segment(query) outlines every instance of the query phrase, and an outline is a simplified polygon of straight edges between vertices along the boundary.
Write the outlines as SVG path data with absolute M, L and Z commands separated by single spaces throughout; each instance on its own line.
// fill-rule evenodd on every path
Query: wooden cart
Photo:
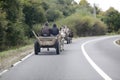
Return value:
M 40 51 L 41 53 L 41 48 L 55 48 L 56 50 L 56 54 L 60 54 L 60 53 L 61 48 L 60 50 L 61 46 L 60 48 L 61 43 L 60 45 L 61 40 L 60 42 L 60 37 L 58 36 L 42 37 L 44 36 L 37 36 L 35 32 L 33 31 L 32 31 L 37 40 L 34 45 L 34 49 L 36 56 Z

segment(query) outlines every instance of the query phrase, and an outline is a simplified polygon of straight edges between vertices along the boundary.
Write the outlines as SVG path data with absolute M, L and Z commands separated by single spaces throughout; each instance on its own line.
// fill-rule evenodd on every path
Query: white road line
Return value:
M 85 57 L 93 68 L 101 75 L 102 78 L 103 76 L 104 80 L 112 80 L 105 72 L 96 65 L 94 61 L 90 58 L 85 50 L 84 46 L 89 43 L 99 40 L 106 39 L 104 38 L 99 38 L 101 39 L 96 39 L 88 41 L 82 44 L 81 47 L 83 53 Z M 107 36 L 107 38 L 108 38 L 108 37 Z
M 22 62 L 23 61 L 19 61 L 12 65 L 12 67 L 14 67 L 18 65 L 18 64 Z
M 4 71 L 0 73 L 0 76 L 8 71 L 9 70 L 4 70 Z
M 117 46 L 120 47 L 120 45 L 117 44 L 116 41 L 120 40 L 120 39 L 117 39 L 112 42 Z
M 12 67 L 14 67 L 18 65 L 20 63 L 28 58 L 33 55 L 34 52 L 32 52 L 32 53 L 23 58 L 19 61 L 12 65 Z
M 21 59 L 21 61 L 24 61 L 25 60 L 34 54 L 34 52 L 32 52 L 32 53 Z
M 32 53 L 23 58 L 19 61 L 15 63 L 12 65 L 10 66 L 13 67 L 14 67 L 21 63 L 23 61 L 30 57 L 35 53 L 33 51 Z M 5 70 L 1 72 L 0 75 L 0 76 L 7 72 L 8 71 L 10 70 Z

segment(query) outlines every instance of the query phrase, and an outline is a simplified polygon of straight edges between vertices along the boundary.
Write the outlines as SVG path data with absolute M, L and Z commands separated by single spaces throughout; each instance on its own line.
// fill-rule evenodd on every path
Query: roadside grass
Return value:
M 31 45 L 28 45 L 18 48 L 11 50 L 0 52 L 0 72 L 6 69 L 7 69 L 13 65 L 11 64 L 13 64 L 21 59 L 32 52 L 33 50 L 33 44 L 29 44 Z

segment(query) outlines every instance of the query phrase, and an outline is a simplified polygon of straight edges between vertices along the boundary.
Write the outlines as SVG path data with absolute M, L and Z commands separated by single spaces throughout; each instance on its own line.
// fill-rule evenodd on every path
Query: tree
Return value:
M 58 10 L 49 9 L 46 14 L 47 18 L 47 20 L 51 22 L 56 20 L 62 17 L 63 15 L 61 14 L 63 13 Z
M 8 23 L 6 31 L 7 35 L 6 33 L 6 40 L 5 44 L 8 46 L 13 46 L 20 45 L 24 45 L 25 43 L 25 42 L 24 39 L 25 41 L 25 37 L 24 33 L 25 35 L 24 30 L 23 24 L 19 23 L 13 23 L 15 24 L 11 23 Z
M 81 0 L 79 4 L 80 6 L 85 7 L 89 7 L 90 4 L 85 0 Z
M 26 24 L 27 24 L 32 28 L 33 25 L 38 23 L 42 23 L 46 21 L 46 20 L 43 8 L 42 8 L 39 6 L 34 5 L 30 3 L 31 4 L 25 4 L 23 10 L 24 15 L 25 13 L 25 20 Z
M 44 2 L 41 2 L 41 5 L 42 7 L 45 11 L 49 9 L 49 7 L 48 3 Z
M 0 0 L 3 1 L 2 8 L 3 6 L 3 9 L 6 13 L 6 18 L 11 22 L 15 22 L 13 23 L 17 22 L 21 22 L 19 21 L 23 20 L 22 8 L 20 3 L 19 0 L 11 0 L 13 1 L 9 0 Z
M 13 1 L 9 0 L 1 0 L 0 3 L 2 3 L 0 6 L 0 31 L 1 29 L 0 33 L 3 35 L 0 35 L 1 38 L 2 36 L 1 42 L 3 46 L 0 50 L 10 48 L 8 47 L 14 46 L 18 44 L 20 44 L 24 43 L 24 37 L 26 37 L 22 34 L 24 34 L 24 29 L 22 25 L 24 19 L 22 11 L 22 6 L 20 2 L 18 1 L 20 0 L 11 0 Z
M 6 13 L 2 11 L 4 10 L 0 9 L 0 51 L 4 49 L 5 47 L 4 43 L 5 45 L 5 38 L 6 34 L 5 31 L 7 24 L 6 17 Z M 0 8 L 1 8 L 1 7 L 0 6 Z
M 88 0 L 81 0 L 79 4 L 79 8 L 84 11 L 85 10 L 87 10 L 87 12 L 93 14 L 93 12 L 94 8 L 90 6 L 90 4 L 86 1 Z
M 120 13 L 112 7 L 108 9 L 105 14 L 105 18 L 103 19 L 104 21 L 108 26 L 108 32 L 118 31 L 120 28 L 120 23 L 119 25 L 120 19 Z
M 66 4 L 67 5 L 71 5 L 72 1 L 73 0 L 57 0 L 58 4 L 65 5 Z
M 75 9 L 71 3 L 72 3 L 72 0 L 57 0 L 57 5 L 56 10 L 58 10 L 62 12 L 65 17 L 69 16 L 76 11 L 75 10 Z
M 33 3 L 26 3 L 28 4 L 24 4 L 23 12 L 25 15 L 25 23 L 29 26 L 28 30 L 29 29 L 27 33 L 29 34 L 26 36 L 31 37 L 32 36 L 31 29 L 32 29 L 34 24 L 44 23 L 46 20 L 45 13 L 42 7 L 41 7 L 38 5 L 40 4 L 36 5 L 37 3 L 31 4 Z

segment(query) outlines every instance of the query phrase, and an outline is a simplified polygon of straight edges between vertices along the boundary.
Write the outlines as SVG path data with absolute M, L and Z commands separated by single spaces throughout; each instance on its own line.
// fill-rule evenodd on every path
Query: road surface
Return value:
M 55 55 L 55 50 L 51 48 L 49 52 L 47 52 L 46 49 L 41 50 L 43 51 L 38 55 L 33 55 L 28 58 L 16 66 L 12 68 L 8 71 L 0 76 L 0 80 L 120 80 L 120 47 L 115 44 L 114 41 L 120 38 L 120 36 L 102 36 L 100 37 L 91 37 L 75 39 L 72 44 L 65 44 L 65 50 L 59 55 Z

